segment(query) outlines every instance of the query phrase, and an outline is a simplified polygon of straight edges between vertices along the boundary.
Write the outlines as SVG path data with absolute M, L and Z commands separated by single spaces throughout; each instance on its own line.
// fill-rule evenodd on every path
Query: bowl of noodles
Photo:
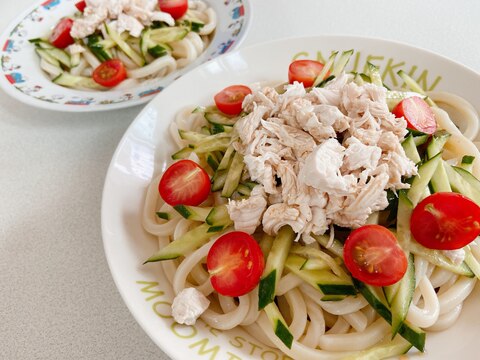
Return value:
M 158 8 L 157 1 L 145 0 L 132 0 L 121 10 L 108 1 L 91 1 L 52 0 L 37 2 L 10 23 L 3 33 L 0 40 L 2 47 L 0 85 L 8 94 L 29 105 L 60 111 L 99 111 L 133 106 L 147 102 L 173 81 L 195 67 L 239 46 L 247 32 L 251 17 L 251 9 L 248 0 L 214 1 L 192 0 L 188 2 L 188 9 L 185 14 L 176 19 Z M 103 86 L 94 81 L 94 71 L 110 60 L 121 61 L 126 71 L 126 79 L 118 83 Z M 71 43 L 65 40 L 66 34 L 60 34 L 67 21 L 73 22 Z M 57 44 L 52 34 L 57 30 Z M 92 21 L 101 22 L 94 27 Z M 105 18 L 96 14 L 105 14 Z M 88 5 L 84 9 L 82 3 Z
M 269 304 L 259 305 L 258 286 L 240 297 L 221 296 L 211 284 L 206 258 L 218 238 L 234 230 L 238 224 L 228 221 L 212 228 L 207 215 L 179 216 L 158 194 L 159 180 L 173 162 L 189 158 L 207 168 L 210 164 L 201 149 L 215 144 L 207 150 L 225 155 L 228 145 L 241 140 L 234 135 L 240 126 L 207 120 L 216 93 L 233 84 L 245 84 L 253 90 L 253 97 L 244 102 L 239 121 L 266 107 L 271 96 L 282 100 L 294 92 L 305 97 L 298 103 L 318 109 L 329 102 L 343 101 L 334 106 L 347 118 L 355 118 L 348 108 L 353 104 L 341 94 L 353 91 L 360 99 L 362 90 L 373 100 L 412 91 L 430 103 L 436 117 L 437 129 L 450 134 L 440 155 L 430 157 L 424 148 L 438 133 L 419 138 L 423 133 L 401 130 L 400 143 L 410 140 L 421 159 L 410 163 L 412 173 L 402 173 L 395 197 L 400 203 L 405 190 L 416 205 L 436 188 L 428 185 L 414 196 L 419 183 L 414 180 L 405 186 L 404 178 L 426 174 L 426 169 L 437 160 L 448 172 L 462 172 L 460 163 L 477 155 L 479 100 L 473 95 L 480 91 L 480 74 L 439 55 L 403 44 L 384 40 L 345 36 L 317 36 L 276 41 L 244 49 L 211 61 L 178 80 L 150 103 L 130 126 L 115 152 L 105 182 L 102 205 L 102 229 L 106 256 L 115 282 L 128 308 L 152 340 L 173 359 L 212 357 L 218 359 L 379 359 L 404 354 L 427 359 L 474 358 L 479 330 L 475 320 L 480 314 L 476 304 L 480 295 L 477 284 L 479 253 L 476 241 L 467 246 L 460 262 L 446 253 L 425 249 L 412 240 L 408 248 L 412 261 L 409 301 L 396 336 L 392 341 L 392 313 L 395 319 L 395 297 L 389 300 L 389 290 L 366 285 L 351 277 L 343 262 L 343 233 L 352 231 L 340 217 L 342 210 L 331 211 L 332 193 L 323 201 L 325 225 L 322 231 L 319 218 L 311 220 L 311 226 L 298 227 L 293 218 L 283 223 L 293 228 L 292 242 Z M 233 192 L 223 196 L 213 194 L 202 206 L 208 208 L 227 207 L 233 221 L 234 214 L 229 207 L 255 196 L 248 186 L 253 180 L 268 194 L 267 208 L 251 232 L 265 252 L 266 269 L 271 265 L 269 252 L 275 244 L 265 245 L 264 237 L 278 239 L 283 230 L 267 221 L 270 208 L 279 205 L 282 189 L 288 183 L 282 172 L 274 173 L 280 180 L 273 183 L 281 193 L 277 195 L 254 174 L 254 167 L 245 162 L 244 172 Z M 329 71 L 330 78 L 319 85 L 319 90 L 298 90 L 297 84 L 285 86 L 289 65 L 293 60 L 310 59 L 328 65 L 332 52 L 339 51 L 344 54 Z M 185 288 L 193 288 L 208 299 L 208 306 L 196 321 L 182 324 L 172 312 L 172 303 Z M 272 112 L 256 124 L 269 130 L 263 139 L 235 145 L 235 151 L 246 158 L 256 154 L 244 152 L 262 144 L 272 145 L 269 139 L 284 136 L 274 130 L 279 119 L 289 120 L 289 114 Z M 384 111 L 392 120 L 386 103 L 357 114 L 362 127 Z M 339 281 L 329 283 L 340 287 L 321 286 L 312 276 L 326 270 Z M 289 156 L 298 157 L 300 144 L 293 144 L 291 152 L 283 151 L 282 162 L 294 170 L 296 165 L 288 162 Z M 402 237 L 389 220 L 381 216 L 373 221 L 390 228 L 398 239 Z M 346 139 L 354 134 L 344 129 L 333 135 L 347 147 Z M 466 167 L 471 180 L 479 174 L 475 160 Z M 370 174 L 364 185 L 377 184 L 378 176 Z M 451 190 L 462 193 L 464 189 L 451 180 Z M 332 140 L 315 138 L 316 146 L 323 146 Z M 202 239 L 200 231 L 204 225 L 212 233 Z M 382 86 L 381 96 L 373 95 L 373 86 Z M 356 201 L 369 200 L 365 193 L 357 193 Z M 192 88 L 191 83 L 202 83 L 202 93 Z M 385 156 L 385 165 L 395 156 L 382 152 Z M 275 111 L 287 111 L 289 106 L 277 106 Z M 215 186 L 215 171 L 207 170 Z M 477 190 L 471 190 L 470 197 L 478 200 Z M 388 186 L 384 183 L 380 189 L 381 197 Z M 404 77 L 395 74 L 401 67 Z M 429 179 L 438 179 L 432 170 Z M 290 207 L 306 205 L 306 200 Z M 197 235 L 185 243 L 190 233 Z M 350 200 L 343 193 L 344 205 Z M 336 167 L 333 160 L 326 167 Z M 376 59 L 372 67 L 368 59 Z M 411 156 L 408 149 L 402 155 Z

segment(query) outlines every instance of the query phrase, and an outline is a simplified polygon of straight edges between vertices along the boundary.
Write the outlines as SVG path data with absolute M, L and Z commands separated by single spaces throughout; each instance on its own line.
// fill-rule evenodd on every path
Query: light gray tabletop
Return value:
M 140 111 L 141 107 L 98 113 L 69 114 L 36 109 L 23 104 L 1 92 L 0 104 L 0 359 L 167 359 L 165 355 L 147 336 L 129 313 L 114 285 L 103 251 L 100 214 L 102 189 L 108 165 L 118 142 L 128 126 Z M 345 34 L 369 36 L 401 41 L 437 52 L 480 72 L 480 26 L 478 22 L 480 3 L 476 0 L 422 0 L 252 0 L 253 20 L 243 46 L 284 37 L 321 34 Z M 1 1 L 0 29 L 4 29 L 10 21 L 31 4 L 32 0 Z

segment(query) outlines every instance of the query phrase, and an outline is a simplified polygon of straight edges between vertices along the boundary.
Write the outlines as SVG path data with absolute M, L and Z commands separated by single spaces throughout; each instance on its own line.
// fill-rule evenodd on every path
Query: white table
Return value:
M 108 165 L 118 142 L 128 126 L 142 107 L 100 113 L 68 114 L 35 109 L 22 104 L 2 93 L 0 101 L 0 359 L 167 359 L 162 351 L 155 346 L 129 313 L 114 285 L 104 255 L 101 235 L 100 208 L 103 184 Z M 347 34 L 380 37 L 404 42 L 431 50 L 451 58 L 480 72 L 480 26 L 478 22 L 480 3 L 476 0 L 423 0 L 251 0 L 254 14 L 251 28 L 242 46 L 284 37 L 321 34 Z M 30 4 L 32 0 L 1 1 L 0 28 L 4 28 L 16 15 Z

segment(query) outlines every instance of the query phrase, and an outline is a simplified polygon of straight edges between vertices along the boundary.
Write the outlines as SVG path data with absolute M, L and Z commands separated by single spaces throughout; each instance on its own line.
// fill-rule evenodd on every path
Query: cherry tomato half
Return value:
M 417 242 L 430 249 L 447 250 L 452 250 L 459 249 L 467 245 L 475 239 L 480 233 L 480 207 L 474 202 L 461 194 L 448 192 L 441 192 L 430 195 L 419 203 L 412 212 L 410 227 L 413 236 Z
M 73 25 L 73 20 L 69 18 L 63 18 L 56 26 L 52 32 L 49 38 L 49 42 L 55 47 L 63 49 L 70 45 L 74 43 L 74 40 L 70 34 L 71 29 Z
M 75 4 L 75 6 L 79 11 L 83 13 L 86 7 L 86 1 L 80 1 Z
M 211 276 L 210 280 L 214 289 L 219 293 L 225 296 L 237 297 L 248 293 L 254 289 L 259 282 L 264 269 L 264 258 L 260 247 L 253 237 L 244 232 L 235 231 L 224 235 L 217 239 L 209 251 L 207 258 L 207 268 Z
M 304 87 L 311 87 L 315 80 L 322 70 L 324 66 L 323 64 L 317 61 L 311 60 L 296 60 L 291 63 L 288 70 L 288 75 L 289 83 L 298 82 L 303 83 Z
M 188 1 L 186 0 L 158 0 L 158 4 L 161 11 L 168 13 L 176 20 L 180 18 L 187 12 L 188 8 Z
M 407 122 L 407 128 L 420 131 L 428 134 L 432 134 L 437 130 L 437 125 L 435 115 L 429 105 L 421 98 L 415 95 L 414 97 L 406 98 L 396 105 L 392 112 L 397 118 L 404 117 Z
M 366 225 L 352 231 L 346 240 L 344 246 L 344 261 L 347 268 L 353 277 L 370 285 L 379 286 L 387 286 L 398 282 L 405 274 L 407 267 L 407 259 L 404 252 L 399 245 L 394 235 L 385 227 L 378 225 Z
M 122 61 L 118 59 L 112 59 L 104 62 L 97 67 L 94 71 L 92 76 L 94 81 L 99 84 L 106 87 L 113 87 L 117 85 L 123 81 L 127 76 L 126 70 L 124 65 Z
M 220 111 L 228 115 L 237 115 L 241 113 L 242 109 L 242 105 L 244 98 L 248 95 L 252 93 L 251 89 L 249 87 L 242 85 L 233 85 L 225 88 L 214 96 L 214 100 L 217 107 Z
M 193 161 L 189 160 L 181 160 L 172 164 L 164 173 L 159 183 L 159 191 L 160 195 L 165 202 L 172 206 L 181 205 L 197 206 L 206 200 L 210 192 L 210 178 L 203 168 Z

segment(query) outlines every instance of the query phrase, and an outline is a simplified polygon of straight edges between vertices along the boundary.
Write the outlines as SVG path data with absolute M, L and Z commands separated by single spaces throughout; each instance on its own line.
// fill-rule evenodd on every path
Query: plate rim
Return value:
M 21 103 L 33 107 L 42 109 L 68 113 L 89 112 L 100 112 L 126 108 L 146 104 L 153 100 L 156 96 L 148 96 L 144 98 L 120 102 L 101 105 L 96 104 L 87 106 L 78 104 L 72 104 L 68 105 L 44 101 L 27 95 L 23 93 L 5 79 L 5 72 L 0 67 L 0 88 L 12 98 Z M 240 37 L 237 37 L 235 41 L 225 54 L 218 55 L 212 59 L 206 59 L 198 65 L 191 68 L 180 77 L 183 77 L 193 70 L 221 56 L 237 50 L 242 45 L 250 30 L 253 16 L 251 0 L 242 0 L 248 16 L 244 17 L 244 22 Z M 3 45 L 15 27 L 31 13 L 45 2 L 45 0 L 36 0 L 27 8 L 12 19 L 0 32 L 0 44 Z M 178 78 L 177 76 L 164 86 L 163 91 Z M 85 95 L 90 94 L 92 92 L 84 91 Z M 206 0 L 209 1 L 218 1 L 216 0 Z
M 171 358 L 175 360 L 179 360 L 171 347 L 165 346 L 168 343 L 162 343 L 160 338 L 155 338 L 147 329 L 146 325 L 139 321 L 136 313 L 133 308 L 134 303 L 129 301 L 129 294 L 125 293 L 125 289 L 120 286 L 121 282 L 119 276 L 112 271 L 112 254 L 107 253 L 107 229 L 104 220 L 107 217 L 105 204 L 108 184 L 115 161 L 124 146 L 134 127 L 155 103 L 159 97 L 163 95 L 163 92 L 156 95 L 137 115 L 125 131 L 116 148 L 108 167 L 105 177 L 104 186 L 102 191 L 101 208 L 101 221 L 102 239 L 105 255 L 111 275 L 123 301 L 136 321 L 151 340 L 156 345 L 166 354 Z M 279 43 L 298 40 L 307 41 L 325 39 L 333 40 L 338 39 L 343 39 L 379 42 L 392 45 L 399 45 L 413 51 L 419 51 L 446 61 L 453 66 L 458 66 L 469 72 L 480 80 L 480 73 L 469 67 L 444 55 L 435 52 L 422 47 L 413 45 L 405 42 L 378 37 L 360 36 L 344 34 L 321 34 L 317 35 L 297 36 L 284 37 L 273 40 L 264 41 L 247 46 L 219 56 L 211 61 L 221 61 L 226 58 L 235 56 L 239 53 L 253 51 L 257 48 L 270 45 L 274 45 Z M 201 71 L 203 67 L 208 67 L 209 61 L 198 66 L 185 74 L 182 78 L 190 76 L 195 71 Z M 475 292 L 479 290 L 480 286 L 477 281 Z M 412 354 L 415 358 L 420 355 Z M 158 141 L 154 146 L 159 146 Z

